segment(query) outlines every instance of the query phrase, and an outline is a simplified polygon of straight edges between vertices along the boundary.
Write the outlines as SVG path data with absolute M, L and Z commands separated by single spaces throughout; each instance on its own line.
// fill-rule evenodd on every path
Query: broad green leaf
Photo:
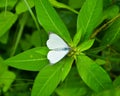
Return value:
M 86 0 L 69 0 L 69 2 L 68 2 L 70 7 L 75 8 L 81 8 L 81 7 L 85 1 Z
M 13 82 L 14 81 L 16 76 L 15 75 L 13 72 L 5 70 L 7 71 L 3 72 L 2 76 L 1 74 L 0 77 L 0 86 L 4 85 L 2 90 L 4 91 L 2 92 L 7 92 L 10 87 L 10 86 Z
M 93 31 L 99 23 L 101 19 L 102 15 L 102 10 L 103 4 L 102 0 L 86 0 L 81 9 L 78 16 L 77 25 L 77 31 L 78 33 L 81 29 L 82 31 L 82 41 L 85 40 L 87 40 L 89 38 Z
M 18 4 L 16 5 L 16 9 L 15 9 L 17 14 L 20 14 L 28 10 L 28 9 L 24 1 L 25 0 L 20 0 Z M 26 0 L 28 3 L 30 7 L 30 8 L 34 7 L 34 0 Z
M 0 0 L 0 7 L 7 7 L 8 10 L 9 8 L 10 7 L 14 7 L 15 3 L 16 5 L 17 0 Z
M 0 29 L 0 38 L 2 36 L 10 29 L 17 19 L 17 15 L 10 12 L 1 12 L 0 15 L 0 26 L 1 24 Z
M 110 45 L 115 42 L 120 38 L 120 19 L 118 19 L 106 30 L 105 34 L 102 39 L 101 45 L 106 45 L 104 46 Z
M 66 27 L 56 12 L 52 6 L 49 2 L 48 0 L 36 0 L 35 2 L 35 6 L 38 19 L 39 22 L 42 26 L 48 33 L 51 32 L 56 33 L 62 37 L 67 43 L 71 43 L 72 42 L 71 39 L 70 35 Z
M 49 65 L 43 68 L 38 74 L 35 80 L 32 91 L 32 95 L 30 96 L 50 96 L 60 82 L 61 78 L 62 67 L 64 63 L 65 58 L 62 62 L 58 62 L 57 64 L 53 65 Z
M 93 44 L 95 39 L 91 39 L 86 41 L 85 41 L 78 46 L 78 48 L 80 51 L 81 52 L 89 49 Z
M 46 65 L 48 64 L 47 55 L 48 49 L 45 47 L 40 47 L 36 48 L 26 51 L 15 56 L 7 59 L 6 61 L 5 59 L 5 63 L 9 65 L 10 66 L 20 69 L 32 71 L 38 71 Z
M 76 59 L 77 67 L 78 71 L 80 75 L 83 80 L 90 88 L 96 92 L 102 91 L 103 90 L 108 89 L 112 87 L 112 82 L 108 75 L 102 67 L 101 67 L 88 57 L 84 55 L 79 55 L 81 56 L 77 56 L 77 61 Z
M 62 81 L 64 81 L 64 80 L 68 74 L 71 69 L 74 59 L 72 58 L 66 58 L 66 60 L 63 67 L 62 68 Z

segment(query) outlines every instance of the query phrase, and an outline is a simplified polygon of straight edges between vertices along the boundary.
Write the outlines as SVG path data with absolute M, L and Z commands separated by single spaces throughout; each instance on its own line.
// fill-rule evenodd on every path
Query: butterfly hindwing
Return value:
M 61 49 L 61 51 L 51 50 L 50 52 L 49 50 L 47 57 L 51 64 L 54 64 L 61 60 L 69 51 L 69 50 L 62 51 Z

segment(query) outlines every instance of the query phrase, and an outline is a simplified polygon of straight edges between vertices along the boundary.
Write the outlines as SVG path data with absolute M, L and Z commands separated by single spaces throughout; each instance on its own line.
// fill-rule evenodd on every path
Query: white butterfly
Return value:
M 66 55 L 67 55 L 70 50 L 70 48 L 65 42 L 65 41 L 56 34 L 52 33 L 50 33 L 49 38 L 47 41 L 47 46 L 50 50 L 47 55 L 47 57 L 51 64 L 54 64 L 58 62 Z

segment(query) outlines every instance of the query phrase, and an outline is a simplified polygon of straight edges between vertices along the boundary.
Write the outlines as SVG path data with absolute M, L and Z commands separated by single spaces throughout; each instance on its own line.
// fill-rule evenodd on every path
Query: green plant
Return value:
M 120 56 L 119 52 L 120 47 L 118 43 L 119 43 L 120 31 L 120 25 L 119 2 L 117 1 L 113 2 L 112 0 L 74 0 L 74 2 L 71 0 L 67 1 L 63 0 L 59 2 L 55 0 L 34 0 L 23 0 L 19 1 L 15 0 L 11 1 L 5 3 L 5 0 L 0 1 L 7 5 L 3 6 L 1 3 L 0 7 L 3 12 L 0 13 L 0 48 L 2 50 L 5 51 L 5 54 L 1 52 L 1 57 L 6 59 L 2 62 L 6 65 L 24 72 L 23 70 L 30 71 L 34 71 L 38 72 L 38 73 L 34 81 L 31 93 L 31 96 L 92 96 L 120 96 L 119 87 L 120 84 L 118 75 L 114 73 L 115 71 L 120 72 L 120 68 L 118 67 L 120 63 Z M 71 47 L 72 51 L 67 56 L 57 63 L 51 66 L 47 58 L 47 54 L 49 50 L 46 45 L 47 37 L 47 33 L 52 32 L 58 34 L 61 38 L 65 40 L 67 44 Z M 10 88 L 10 84 L 15 80 L 15 76 L 13 74 L 12 79 L 7 88 L 4 92 L 6 92 Z M 78 8 L 79 12 L 72 8 Z M 36 12 L 37 18 L 35 17 L 34 12 Z M 5 94 L 7 96 L 10 94 L 9 92 Z M 53 7 L 54 6 L 56 7 L 56 12 Z M 28 94 L 26 93 L 23 95 L 28 96 Z M 0 80 L 0 87 L 2 85 Z M 15 10 L 15 13 L 12 12 Z M 66 1 L 68 4 L 67 6 Z M 66 28 L 65 23 L 67 26 Z

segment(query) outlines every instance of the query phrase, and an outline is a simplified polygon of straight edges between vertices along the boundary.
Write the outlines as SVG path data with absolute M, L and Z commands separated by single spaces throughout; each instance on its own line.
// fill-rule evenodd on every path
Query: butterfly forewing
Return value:
M 51 50 L 50 52 L 49 50 L 47 57 L 52 65 L 53 64 L 54 64 L 61 60 L 69 51 L 69 50 L 62 51 L 61 49 L 61 51 L 57 51 Z
M 69 48 L 69 46 L 65 43 L 63 39 L 62 39 L 57 35 L 53 33 L 50 33 L 49 38 L 47 41 L 47 45 L 49 49 L 53 49 L 64 48 Z

